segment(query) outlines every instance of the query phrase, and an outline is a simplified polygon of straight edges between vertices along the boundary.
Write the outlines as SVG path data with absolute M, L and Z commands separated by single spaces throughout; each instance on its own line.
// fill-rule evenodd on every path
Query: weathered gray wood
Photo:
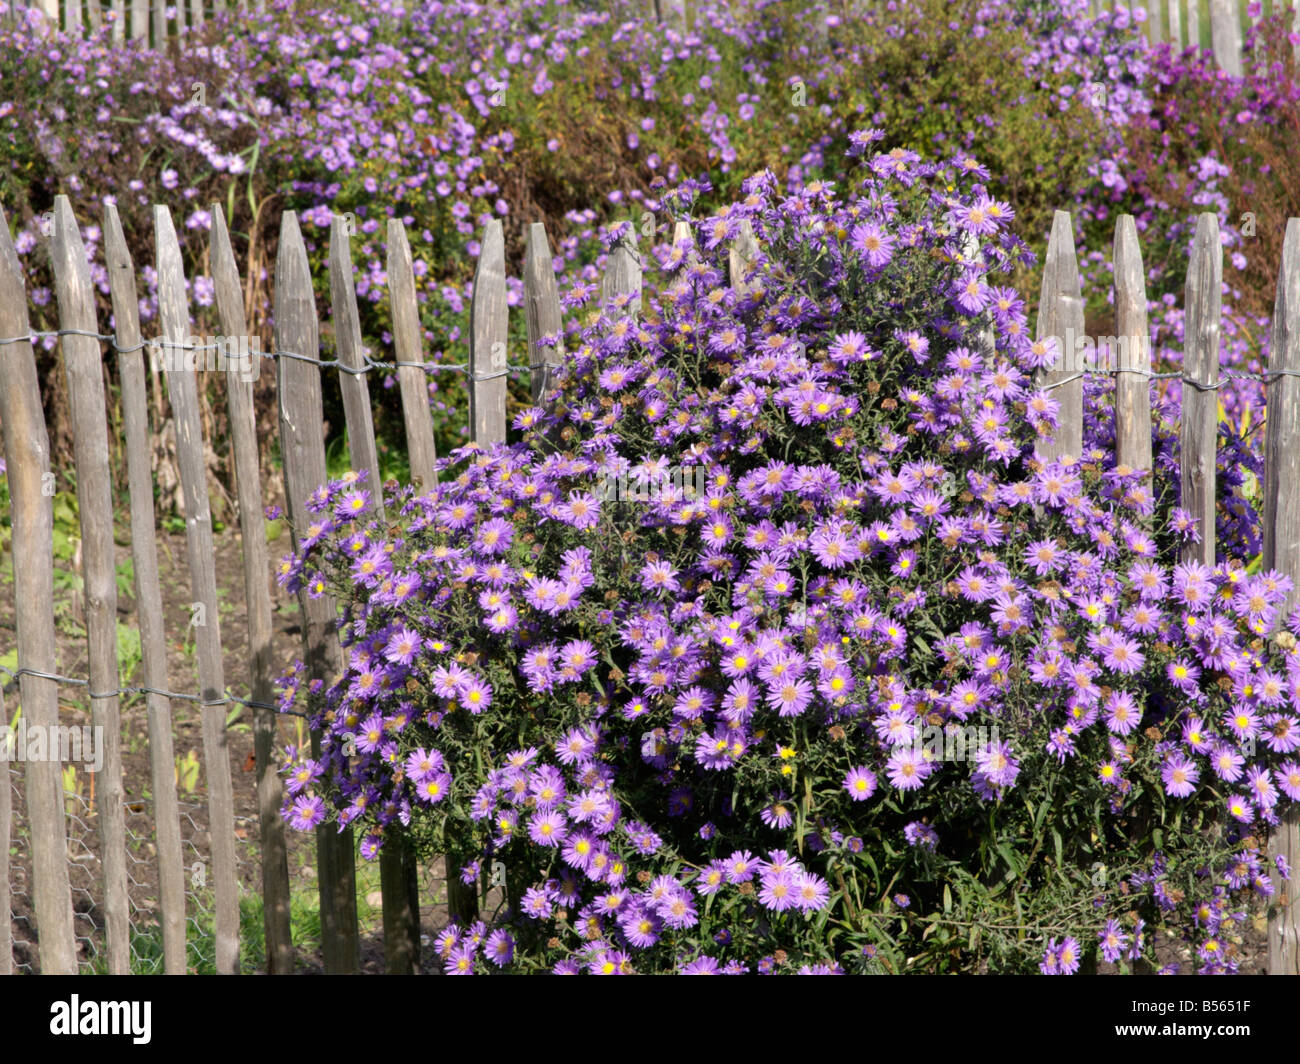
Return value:
M 97 779 L 101 857 L 105 890 L 103 904 L 108 974 L 130 974 L 130 954 L 126 859 L 125 817 L 120 744 L 119 677 L 117 662 L 117 600 L 112 487 L 100 342 L 90 336 L 69 334 L 61 338 L 71 417 L 80 529 L 82 542 L 91 716 L 104 760 Z M 61 328 L 94 334 L 98 329 L 89 264 L 69 199 L 61 194 L 55 199 L 52 260 Z
M 83 22 L 81 8 L 81 0 L 65 0 L 64 13 L 64 30 L 69 35 L 81 35 L 83 31 Z M 54 13 L 54 25 L 58 25 L 58 12 L 57 7 Z
M 1209 0 L 1212 46 L 1219 68 L 1231 76 L 1242 77 L 1242 43 L 1238 0 Z
M 1153 470 L 1150 389 L 1151 359 L 1144 268 L 1134 218 L 1124 213 L 1117 222 L 1114 244 L 1115 305 L 1118 354 L 1115 407 L 1118 464 L 1129 469 Z
M 1293 14 L 1291 32 L 1296 38 L 1300 38 L 1300 2 L 1293 1 Z M 1300 68 L 1300 39 L 1293 46 L 1293 57 L 1297 68 Z
M 626 316 L 637 317 L 641 308 L 642 271 L 635 230 L 629 226 L 624 235 L 610 251 L 602 281 L 602 302 L 607 303 L 627 296 L 622 315 L 615 311 L 614 317 Z
M 205 15 L 202 0 L 190 0 L 191 26 L 196 28 L 203 25 L 205 20 Z M 178 3 L 184 3 L 184 0 L 178 0 Z
M 141 342 L 135 272 L 115 206 L 109 205 L 104 214 L 105 256 L 114 316 L 114 334 L 119 350 L 118 361 L 127 464 L 136 609 L 141 636 L 142 671 L 145 687 L 169 691 L 164 620 L 156 548 L 156 532 L 143 349 L 130 350 Z M 184 871 L 175 775 L 175 761 L 170 700 L 154 691 L 145 695 L 159 880 L 160 921 L 163 935 L 164 970 L 168 974 L 184 974 L 187 968 Z
M 1289 375 L 1300 371 L 1300 218 L 1288 220 L 1278 277 L 1268 370 L 1275 375 L 1266 385 L 1266 425 L 1263 536 L 1263 569 L 1281 571 L 1296 584 L 1279 613 L 1285 618 L 1300 600 L 1300 377 Z M 1275 876 L 1277 910 L 1269 924 L 1269 975 L 1300 975 L 1300 877 L 1294 870 L 1300 867 L 1300 811 L 1293 807 L 1269 838 L 1270 857 L 1284 856 L 1294 871 L 1288 883 Z
M 1038 444 L 1038 453 L 1047 463 L 1070 455 L 1077 460 L 1082 456 L 1082 360 L 1079 342 L 1085 334 L 1083 305 L 1070 214 L 1059 210 L 1055 213 L 1044 264 L 1036 336 L 1037 340 L 1057 339 L 1058 359 L 1055 367 L 1039 372 L 1039 387 L 1051 387 L 1051 395 L 1059 405 L 1057 430 L 1053 438 Z
M 329 263 L 331 288 L 333 329 L 338 358 L 343 366 L 361 370 L 365 365 L 356 295 L 353 263 L 344 219 L 336 214 L 331 221 Z M 364 373 L 341 373 L 339 377 L 348 434 L 351 463 L 354 469 L 368 471 L 368 484 L 375 506 L 374 514 L 382 520 L 384 516 L 383 491 L 374 432 L 367 377 Z
M 381 891 L 387 971 L 391 974 L 416 974 L 420 966 L 418 865 L 401 838 L 400 824 L 392 827 L 395 837 L 380 852 Z M 343 366 L 360 369 L 365 366 L 357 305 L 353 265 L 345 220 L 336 213 L 331 220 L 329 261 L 333 326 L 338 359 Z M 374 509 L 365 516 L 384 520 L 385 510 L 366 374 L 339 372 L 352 469 L 367 471 Z
M 1154 44 L 1161 42 L 1163 38 L 1162 17 L 1161 12 L 1162 0 L 1151 0 L 1146 7 L 1148 16 L 1149 40 Z
M 728 253 L 729 275 L 729 282 L 732 288 L 738 291 L 747 291 L 750 286 L 749 279 L 750 268 L 758 254 L 758 245 L 749 219 L 741 219 L 738 234 L 730 244 Z
M 399 363 L 424 363 L 424 347 L 413 274 L 412 258 L 404 224 L 396 217 L 389 220 L 387 267 L 395 353 Z M 436 455 L 429 401 L 428 378 L 425 370 L 415 365 L 399 366 L 398 373 L 412 482 L 419 491 L 430 490 L 436 482 L 434 470 Z
M 167 40 L 167 19 L 163 0 L 150 0 L 151 5 L 154 47 L 160 50 L 164 48 Z
M 205 770 L 208 789 L 209 831 L 215 888 L 215 937 L 216 969 L 219 974 L 239 974 L 239 915 L 232 782 L 225 722 L 227 712 L 209 496 L 201 430 L 196 374 L 186 363 L 184 347 L 191 341 L 189 311 L 180 250 L 169 209 L 156 205 L 154 210 L 160 327 L 169 399 L 174 415 L 178 459 L 185 503 L 187 549 L 193 602 L 202 606 L 201 623 L 194 622 L 196 653 L 202 705 L 201 716 Z
M 125 23 L 126 13 L 124 0 L 111 0 L 110 10 L 113 16 L 112 38 L 115 44 L 121 44 L 125 37 Z
M 88 21 L 90 30 L 94 31 L 102 28 L 103 20 L 103 14 L 101 6 L 101 0 L 88 0 L 87 7 Z M 67 0 L 72 7 L 80 7 L 80 0 Z
M 272 607 L 266 538 L 263 532 L 263 506 L 252 378 L 230 362 L 226 376 L 229 417 L 234 451 L 250 655 L 250 697 L 253 702 L 275 704 Z M 285 793 L 274 750 L 278 719 L 274 709 L 252 708 L 261 851 L 262 881 L 268 974 L 294 974 L 294 959 L 290 914 L 290 888 L 284 820 L 279 816 Z M 220 325 L 227 343 L 254 350 L 257 338 L 248 335 L 239 274 L 224 215 L 219 203 L 211 205 L 212 220 L 211 266 Z M 266 364 L 258 357 L 258 372 L 266 371 Z
M 1181 6 L 1182 0 L 1168 0 L 1169 28 L 1169 40 L 1175 51 L 1181 51 L 1184 46 L 1181 21 Z
M 1188 46 L 1194 48 L 1201 48 L 1201 39 L 1199 19 L 1199 0 L 1188 0 L 1187 19 Z
M 395 831 L 379 854 L 384 941 L 387 973 L 393 975 L 419 974 L 420 952 L 420 929 L 418 864 L 413 853 L 409 851 L 399 822 L 389 829 Z
M 322 394 L 319 367 L 300 359 L 277 359 L 281 450 L 294 551 L 313 518 L 305 506 L 310 495 L 327 483 L 323 430 Z M 354 841 L 351 827 L 340 833 L 333 824 L 323 823 L 316 830 L 323 958 L 328 974 L 350 974 L 359 971 L 359 942 L 356 906 Z M 274 289 L 275 344 L 277 349 L 319 359 L 319 326 L 305 246 L 295 212 L 283 213 Z M 305 649 L 304 661 L 309 678 L 330 682 L 342 672 L 342 657 L 335 625 L 337 610 L 332 596 L 310 597 L 305 588 L 299 591 Z M 313 757 L 320 757 L 321 733 L 312 732 Z
M 541 402 L 550 389 L 554 371 L 563 361 L 562 316 L 551 251 L 543 223 L 532 223 L 529 227 L 526 240 L 524 271 L 524 295 L 529 364 L 533 366 L 531 382 L 533 402 Z M 542 345 L 539 339 L 544 336 L 560 336 L 559 343 Z
M 29 340 L 0 346 L 0 430 L 3 434 L 11 508 L 18 665 L 54 674 L 56 665 L 53 615 L 52 538 L 54 479 L 49 467 L 50 452 L 33 352 Z M 39 939 L 39 960 L 44 974 L 77 974 L 77 962 L 67 858 L 67 839 L 60 764 L 57 749 L 51 757 L 26 761 L 26 805 L 30 834 L 33 902 Z M 30 335 L 24 279 L 4 212 L 0 207 L 0 337 L 10 338 Z M 20 681 L 20 700 L 27 723 L 48 729 L 58 723 L 56 682 L 25 674 Z
M 13 953 L 10 853 L 12 826 L 12 800 L 10 764 L 11 756 L 0 757 L 0 976 L 12 975 L 14 970 Z M 3 693 L 3 680 L 0 678 L 0 724 L 8 725 L 9 721 Z M 0 744 L 8 744 L 10 740 L 6 735 Z
M 140 39 L 147 39 L 149 32 L 149 0 L 131 0 L 131 31 L 130 35 L 133 40 Z
M 506 288 L 503 227 L 499 220 L 493 219 L 485 226 L 476 269 L 471 307 L 470 340 L 470 419 L 471 439 L 484 448 L 506 440 L 507 354 L 508 309 Z
M 1215 533 L 1216 462 L 1222 271 L 1222 248 L 1216 214 L 1205 212 L 1198 217 L 1185 288 L 1185 325 L 1184 376 L 1202 387 L 1183 383 L 1181 442 L 1182 506 L 1195 517 L 1202 542 L 1185 546 L 1183 560 L 1198 560 L 1209 567 L 1215 564 Z

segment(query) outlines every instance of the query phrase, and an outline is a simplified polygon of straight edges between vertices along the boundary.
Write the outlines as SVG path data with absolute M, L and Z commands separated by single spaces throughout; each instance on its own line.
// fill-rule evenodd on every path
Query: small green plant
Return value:
M 183 757 L 177 757 L 176 764 L 175 779 L 178 787 L 186 797 L 191 797 L 196 792 L 200 770 L 200 760 L 195 750 L 191 748 Z
M 65 810 L 67 815 L 71 817 L 77 814 L 82 804 L 81 800 L 85 794 L 86 785 L 75 764 L 69 764 L 64 767 L 62 774 L 63 789 L 65 794 Z M 90 798 L 89 811 L 93 811 L 93 791 Z

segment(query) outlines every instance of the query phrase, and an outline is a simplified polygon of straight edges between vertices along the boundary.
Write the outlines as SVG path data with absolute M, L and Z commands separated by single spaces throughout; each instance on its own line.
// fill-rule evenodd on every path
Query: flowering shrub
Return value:
M 1034 445 L 1052 432 L 1058 407 L 1032 380 L 1054 353 L 1029 338 L 1023 300 L 994 279 L 1028 254 L 1008 229 L 1012 208 L 986 194 L 987 171 L 966 154 L 934 165 L 903 149 L 877 153 L 876 129 L 850 138 L 857 169 L 842 186 L 814 180 L 785 195 L 770 172 L 746 180 L 739 204 L 692 223 L 697 246 L 656 247 L 659 280 L 636 317 L 622 296 L 592 315 L 548 405 L 519 415 L 520 442 L 443 458 L 441 485 L 424 497 L 389 487 L 386 526 L 372 520 L 370 490 L 355 473 L 319 489 L 309 503 L 316 517 L 280 570 L 285 588 L 340 598 L 348 665 L 328 686 L 298 665 L 285 679 L 284 706 L 304 696 L 323 739 L 320 759 L 289 751 L 286 817 L 303 830 L 327 820 L 360 828 L 367 858 L 402 830 L 477 883 L 493 861 L 505 865 L 512 906 L 488 923 L 449 927 L 437 944 L 449 972 L 1048 971 L 1157 959 L 1157 930 L 1182 938 L 1199 972 L 1233 969 L 1232 929 L 1289 869 L 1264 867 L 1259 836 L 1299 794 L 1300 615 L 1274 634 L 1290 583 L 1276 574 L 1248 575 L 1232 557 L 1213 568 L 1176 559 L 1199 534 L 1175 498 L 1103 459 L 1109 439 L 1094 398 L 1082 460 L 1043 463 Z M 701 473 L 702 495 L 669 484 L 640 502 L 607 498 L 609 477 L 656 482 L 675 467 Z M 763 250 L 750 277 L 728 284 L 724 254 L 747 218 Z M 664 197 L 684 217 L 705 189 L 687 181 Z M 573 309 L 591 301 L 593 284 L 568 295 Z

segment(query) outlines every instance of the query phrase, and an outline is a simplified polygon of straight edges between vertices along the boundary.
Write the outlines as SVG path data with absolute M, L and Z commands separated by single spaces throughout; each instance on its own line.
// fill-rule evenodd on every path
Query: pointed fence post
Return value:
M 90 710 L 102 753 L 102 767 L 97 776 L 108 974 L 130 974 L 130 938 L 127 885 L 125 814 L 122 776 L 117 624 L 117 595 L 113 495 L 100 342 L 91 336 L 70 334 L 61 338 L 73 433 L 79 518 L 83 547 Z M 84 333 L 98 333 L 95 299 L 87 256 L 69 198 L 56 196 L 52 253 L 60 327 Z
M 158 567 L 146 383 L 134 265 L 127 248 L 116 206 L 108 205 L 104 213 L 105 257 L 114 317 L 128 476 L 132 554 L 136 605 L 141 642 L 141 667 L 145 686 L 154 689 L 145 695 L 158 866 L 164 970 L 168 974 L 184 974 L 187 969 L 184 871 L 176 783 L 171 701 L 158 691 L 170 690 L 166 656 L 166 632 Z
M 347 220 L 335 213 L 331 218 L 329 262 L 333 330 L 337 356 L 341 366 L 339 378 L 348 433 L 350 460 L 354 470 L 368 472 L 367 481 L 373 502 L 373 514 L 384 521 L 385 509 L 362 344 Z M 420 950 L 418 866 L 398 823 L 391 826 L 392 835 L 379 855 L 386 967 L 389 974 L 413 974 L 419 971 Z
M 3 435 L 11 504 L 14 593 L 19 667 L 55 674 L 55 642 L 53 612 L 53 476 L 49 466 L 50 450 L 32 346 L 28 339 L 30 328 L 24 279 L 4 212 L 0 207 L 0 339 L 11 341 L 0 345 L 0 431 Z M 67 835 L 58 752 L 52 758 L 27 760 L 25 778 L 33 885 L 32 889 L 42 974 L 72 975 L 78 970 L 67 856 Z M 57 688 L 54 680 L 28 674 L 21 676 L 20 700 L 27 723 L 49 729 L 58 724 Z
M 1195 560 L 1212 567 L 1215 563 L 1216 513 L 1215 509 L 1222 266 L 1222 248 L 1216 214 L 1205 212 L 1198 218 L 1185 288 L 1185 323 L 1184 380 L 1182 393 L 1181 462 L 1182 506 L 1194 516 L 1201 543 L 1185 545 L 1183 561 Z
M 471 440 L 485 448 L 506 440 L 507 360 L 508 307 L 506 290 L 503 228 L 500 220 L 492 219 L 485 227 L 476 269 L 471 306 L 470 381 L 470 420 Z
M 1181 6 L 1182 0 L 1168 0 L 1169 28 L 1169 40 L 1175 52 L 1182 52 L 1184 45 L 1181 21 Z
M 1046 255 L 1041 287 L 1036 337 L 1041 342 L 1055 337 L 1057 345 L 1057 361 L 1054 367 L 1041 372 L 1038 387 L 1051 389 L 1051 395 L 1059 405 L 1057 430 L 1053 438 L 1038 445 L 1038 451 L 1045 463 L 1071 456 L 1076 462 L 1082 457 L 1082 361 L 1078 341 L 1085 333 L 1083 307 L 1071 220 L 1068 212 L 1057 210 L 1055 214 Z
M 532 369 L 532 398 L 535 403 L 542 402 L 550 389 L 554 371 L 562 362 L 564 357 L 562 316 L 552 256 L 545 228 L 542 223 L 531 223 L 527 233 L 524 270 L 524 294 L 526 325 L 528 341 L 528 362 Z M 559 337 L 557 343 L 545 345 L 540 340 L 547 335 Z
M 227 348 L 234 348 L 241 357 L 228 363 L 225 383 L 235 463 L 248 635 L 251 701 L 275 704 L 272 609 L 254 401 L 253 380 L 264 369 L 256 337 L 249 336 L 238 269 L 222 207 L 215 203 L 211 206 L 212 224 L 210 259 L 219 321 Z M 261 862 L 267 968 L 269 974 L 294 974 L 294 959 L 290 915 L 290 892 L 285 825 L 279 813 L 285 793 L 274 748 L 279 716 L 273 709 L 252 708 Z M 247 371 L 239 364 L 246 358 Z
M 227 698 L 224 681 L 211 514 L 199 410 L 197 375 L 188 353 L 190 318 L 180 249 L 170 212 L 165 206 L 154 205 L 159 316 L 169 400 L 175 417 L 177 452 L 184 494 L 187 549 L 194 606 L 202 606 L 202 623 L 193 623 L 202 706 L 201 715 L 215 898 L 216 969 L 219 974 L 239 974 L 239 886 L 236 871 L 233 787 L 226 730 Z
M 602 281 L 602 302 L 607 303 L 627 297 L 623 305 L 624 313 L 614 315 L 637 317 L 641 308 L 642 278 L 641 262 L 634 229 L 629 226 L 624 234 L 610 251 Z
M 1262 569 L 1280 571 L 1295 583 L 1278 614 L 1285 619 L 1300 601 L 1300 375 L 1300 299 L 1300 217 L 1288 220 L 1278 277 L 1268 370 L 1273 376 L 1267 386 Z M 1292 870 L 1289 882 L 1274 874 L 1276 912 L 1268 925 L 1269 975 L 1300 975 L 1300 811 L 1294 805 L 1269 837 L 1270 858 L 1285 857 Z
M 1126 214 L 1119 217 L 1116 227 L 1113 254 L 1118 357 L 1115 408 L 1118 465 L 1133 470 L 1152 470 L 1152 432 L 1150 390 L 1151 358 L 1144 268 L 1134 217 Z
M 387 268 L 395 352 L 399 365 L 398 376 L 407 440 L 411 479 L 418 492 L 430 490 L 436 482 L 434 468 L 436 456 L 429 397 L 427 372 L 424 368 L 423 335 L 416 296 L 412 258 L 404 224 L 396 217 L 389 220 Z
M 0 976 L 12 976 L 14 968 L 13 948 L 10 855 L 12 828 L 12 798 L 10 772 L 10 759 L 7 755 L 0 763 Z M 0 680 L 0 720 L 7 724 L 9 720 L 5 705 L 2 680 Z M 8 743 L 7 735 L 4 741 Z
M 313 519 L 306 506 L 309 496 L 326 485 L 326 457 L 322 431 L 323 405 L 319 367 L 306 360 L 277 355 L 281 453 L 284 461 L 285 487 L 295 552 Z M 359 941 L 356 899 L 354 836 L 350 826 L 341 832 L 332 823 L 321 823 L 316 830 L 323 955 L 326 971 L 331 974 L 356 973 L 359 969 Z M 275 351 L 320 359 L 319 328 L 306 250 L 295 212 L 286 211 L 282 218 L 274 291 Z M 308 676 L 330 685 L 342 672 L 342 656 L 335 624 L 338 614 L 332 596 L 311 597 L 304 586 L 298 595 L 303 618 L 304 656 Z M 321 757 L 321 733 L 312 731 L 312 757 Z
M 739 292 L 748 291 L 752 288 L 750 280 L 750 273 L 759 251 L 756 238 L 750 220 L 742 217 L 739 226 L 739 233 L 731 242 L 728 250 L 729 280 L 730 286 Z
M 1227 74 L 1234 77 L 1242 77 L 1242 43 L 1238 0 L 1209 0 L 1212 46 L 1218 66 Z

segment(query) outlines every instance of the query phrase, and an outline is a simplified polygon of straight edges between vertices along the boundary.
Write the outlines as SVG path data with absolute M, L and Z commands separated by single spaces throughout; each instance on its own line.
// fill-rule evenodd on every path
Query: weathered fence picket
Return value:
M 470 339 L 470 401 L 469 410 L 471 439 L 480 446 L 488 447 L 506 440 L 506 410 L 507 388 L 506 344 L 508 327 L 508 310 L 505 271 L 504 235 L 501 221 L 494 219 L 486 224 L 476 267 L 471 304 Z
M 1113 256 L 1115 285 L 1116 339 L 1118 354 L 1115 406 L 1117 465 L 1131 469 L 1153 470 L 1150 391 L 1151 358 L 1144 267 L 1133 215 L 1120 215 L 1116 227 Z
M 1077 461 L 1082 455 L 1082 406 L 1081 353 L 1076 341 L 1084 336 L 1084 313 L 1071 220 L 1068 212 L 1057 210 L 1055 214 L 1044 261 L 1036 339 L 1040 341 L 1055 337 L 1058 343 L 1058 360 L 1054 367 L 1039 374 L 1039 387 L 1051 388 L 1053 397 L 1059 404 L 1058 426 L 1054 437 L 1040 444 L 1039 452 L 1047 462 L 1070 456 Z
M 1231 76 L 1240 77 L 1242 73 L 1242 42 L 1240 16 L 1238 0 L 1209 0 L 1209 7 L 1213 51 L 1220 68 Z
M 1194 517 L 1201 542 L 1185 546 L 1183 560 L 1198 560 L 1209 567 L 1215 565 L 1215 518 L 1216 456 L 1222 273 L 1222 253 L 1217 216 L 1207 211 L 1198 217 L 1185 288 L 1184 378 L 1181 418 L 1181 464 L 1182 506 Z
M 429 400 L 428 377 L 421 367 L 424 362 L 423 347 L 423 332 L 420 322 L 411 253 L 404 225 L 399 218 L 389 219 L 387 268 L 393 335 L 412 483 L 421 491 L 431 490 L 437 479 L 435 471 L 436 453 Z
M 158 692 L 168 690 L 164 617 L 158 568 L 145 375 L 134 266 L 115 206 L 108 205 L 104 215 L 105 253 L 117 346 L 123 424 L 128 472 L 131 536 L 137 618 L 141 641 L 141 665 L 145 686 L 154 689 L 145 694 L 156 844 L 158 857 L 160 920 L 163 938 L 164 969 L 167 974 L 182 974 L 186 971 L 185 923 L 185 893 L 170 700 Z
M 197 376 L 185 354 L 192 344 L 188 299 L 180 250 L 169 209 L 157 205 L 154 210 L 161 350 L 176 432 L 177 457 L 184 495 L 187 550 L 194 609 L 198 615 L 192 617 L 201 701 L 201 722 L 204 766 L 208 788 L 209 830 L 215 897 L 215 937 L 216 969 L 219 974 L 239 974 L 239 914 L 234 827 L 234 801 L 226 729 L 227 700 L 222 656 L 210 503 L 200 421 Z
M 120 747 L 121 731 L 118 696 L 116 563 L 113 525 L 114 515 L 102 363 L 89 263 L 69 198 L 60 194 L 55 201 L 52 258 L 61 329 L 72 330 L 61 338 L 72 424 L 76 487 L 82 543 L 90 688 L 89 697 L 92 721 L 103 757 L 98 783 L 108 973 L 128 974 L 130 959 L 125 820 Z
M 564 355 L 561 310 L 551 251 L 544 224 L 531 223 L 527 231 L 523 280 L 528 362 L 532 368 L 531 389 L 534 402 L 539 402 L 550 391 L 554 370 L 562 363 Z M 555 343 L 543 344 L 542 337 L 557 337 Z
M 10 843 L 12 830 L 12 788 L 9 758 L 0 761 L 0 977 L 13 974 L 14 959 L 13 952 Z M 2 684 L 0 685 L 0 721 L 8 723 Z
M 606 303 L 614 300 L 618 309 L 622 310 L 630 317 L 635 317 L 641 310 L 642 274 L 640 256 L 637 244 L 635 231 L 629 227 L 610 251 L 605 272 L 602 278 L 602 301 Z
M 341 372 L 339 377 L 344 406 L 352 469 L 366 472 L 375 514 L 384 521 L 385 512 L 368 386 L 362 370 L 364 363 L 353 267 L 346 220 L 337 214 L 331 217 L 329 260 L 332 318 L 336 355 L 342 366 L 359 372 Z M 411 974 L 419 970 L 419 889 L 417 864 L 400 836 L 380 852 L 382 910 L 386 959 L 388 974 Z
M 285 828 L 280 812 L 284 791 L 273 749 L 277 723 L 276 713 L 265 706 L 274 704 L 271 592 L 268 585 L 268 552 L 263 527 L 263 505 L 252 379 L 244 379 L 238 358 L 228 362 L 226 380 L 230 429 L 234 452 L 249 645 L 251 699 L 263 705 L 253 707 L 254 750 L 262 863 L 262 881 L 268 972 L 272 974 L 292 974 L 294 970 L 290 920 L 290 897 Z M 213 227 L 210 259 L 219 323 L 227 345 L 247 352 L 252 367 L 261 368 L 254 337 L 248 336 L 239 273 L 221 205 L 212 204 Z
M 730 286 L 738 292 L 748 291 L 750 273 L 759 250 L 752 226 L 748 219 L 742 218 L 739 224 L 739 232 L 729 245 L 728 256 L 728 276 Z
M 274 309 L 276 351 L 305 356 L 277 358 L 280 439 L 285 481 L 285 496 L 296 551 L 313 518 L 305 503 L 326 483 L 326 457 L 322 433 L 323 407 L 319 367 L 305 359 L 320 359 L 319 328 L 305 246 L 295 212 L 283 213 L 275 276 Z M 356 900 L 354 838 L 350 826 L 340 832 L 331 824 L 320 824 L 316 830 L 323 957 L 327 973 L 342 974 L 358 972 L 360 961 Z M 334 622 L 338 612 L 332 596 L 312 597 L 305 586 L 297 594 L 303 618 L 304 661 L 309 677 L 328 683 L 342 671 L 342 655 Z M 321 734 L 312 730 L 312 758 L 321 757 Z M 424 402 L 425 419 L 429 418 L 426 392 Z
M 363 370 L 365 366 L 356 293 L 354 268 L 345 219 L 335 214 L 331 219 L 329 261 L 333 335 L 338 359 L 343 366 L 355 372 L 341 372 L 339 379 L 348 434 L 350 456 L 353 469 L 368 472 L 368 484 L 376 514 L 383 521 L 385 513 L 382 485 L 367 378 Z
M 1292 579 L 1293 585 L 1280 610 L 1285 618 L 1300 601 L 1300 376 L 1300 259 L 1300 218 L 1290 218 L 1287 225 L 1279 269 L 1272 328 L 1268 370 L 1273 376 L 1266 386 L 1265 468 L 1262 565 L 1265 570 L 1276 569 Z M 1289 880 L 1275 881 L 1279 911 L 1268 929 L 1269 974 L 1300 975 L 1300 877 L 1293 873 Z M 1269 836 L 1270 857 L 1284 857 L 1292 870 L 1300 868 L 1300 810 L 1293 808 Z
M 3 432 L 11 510 L 17 640 L 20 667 L 55 676 L 53 569 L 53 474 L 50 469 L 50 451 L 32 345 L 28 339 L 16 339 L 0 359 L 0 428 Z M 39 931 L 39 954 L 42 971 L 51 974 L 76 974 L 77 964 L 67 854 L 67 836 L 58 748 L 26 761 L 26 805 L 30 831 L 34 910 Z M 4 211 L 0 207 L 0 338 L 30 337 L 25 284 Z M 54 680 L 27 672 L 21 676 L 20 699 L 25 720 L 49 733 L 58 722 L 57 687 Z

